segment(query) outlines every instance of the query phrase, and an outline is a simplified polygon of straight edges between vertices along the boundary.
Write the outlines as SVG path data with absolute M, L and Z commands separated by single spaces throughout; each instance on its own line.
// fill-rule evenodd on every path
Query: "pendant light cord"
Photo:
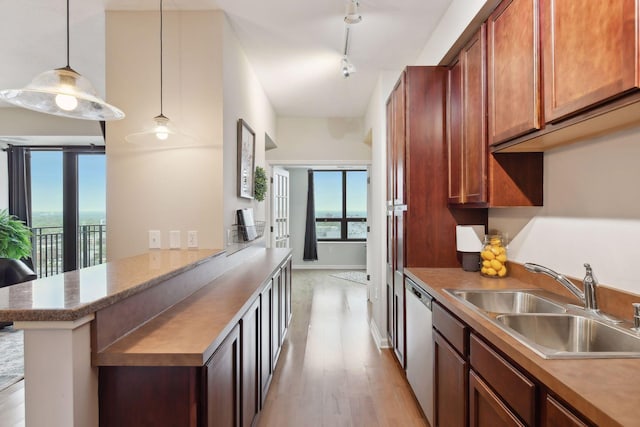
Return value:
M 67 64 L 67 68 L 70 68 L 69 54 L 70 48 L 69 49 L 70 44 L 69 39 L 70 39 L 69 20 L 69 0 L 67 0 L 66 21 L 66 25 L 67 49 L 66 54 Z
M 160 115 L 163 116 L 163 0 L 160 0 Z

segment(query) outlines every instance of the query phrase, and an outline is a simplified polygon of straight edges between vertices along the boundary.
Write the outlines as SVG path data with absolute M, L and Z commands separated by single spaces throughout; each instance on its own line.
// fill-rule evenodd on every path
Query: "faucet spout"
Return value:
M 584 293 L 576 286 L 563 275 L 552 270 L 547 267 L 532 263 L 525 263 L 524 268 L 528 271 L 535 273 L 541 273 L 553 278 L 567 289 L 582 302 L 586 307 L 586 298 Z

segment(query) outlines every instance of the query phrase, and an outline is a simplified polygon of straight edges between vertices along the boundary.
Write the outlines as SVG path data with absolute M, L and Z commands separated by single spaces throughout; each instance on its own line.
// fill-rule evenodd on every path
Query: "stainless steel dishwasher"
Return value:
M 405 278 L 406 298 L 406 372 L 407 378 L 416 397 L 430 425 L 433 425 L 433 367 L 432 314 L 431 308 L 433 297 L 409 278 Z

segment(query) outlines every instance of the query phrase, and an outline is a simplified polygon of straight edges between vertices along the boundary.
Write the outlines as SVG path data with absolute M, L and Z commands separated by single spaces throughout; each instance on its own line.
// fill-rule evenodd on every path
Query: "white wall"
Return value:
M 164 114 L 183 131 L 197 137 L 197 146 L 175 149 L 159 149 L 125 143 L 124 136 L 144 129 L 159 112 L 159 16 L 157 12 L 134 12 L 108 11 L 107 16 L 106 55 L 107 61 L 107 91 L 110 102 L 124 110 L 127 116 L 124 120 L 107 123 L 107 193 L 108 259 L 120 258 L 146 251 L 148 246 L 148 230 L 155 229 L 162 231 L 162 247 L 168 247 L 168 231 L 180 229 L 185 247 L 187 230 L 198 230 L 200 247 L 218 248 L 223 246 L 223 126 L 222 71 L 223 17 L 222 12 L 164 12 Z
M 188 230 L 197 230 L 200 247 L 223 248 L 226 244 L 227 231 L 235 221 L 235 209 L 254 206 L 257 219 L 265 219 L 264 204 L 237 197 L 237 120 L 243 117 L 256 133 L 256 165 L 264 165 L 264 132 L 275 134 L 275 113 L 224 14 L 219 11 L 164 12 L 164 113 L 182 131 L 197 138 L 194 144 L 163 149 L 126 143 L 123 138 L 129 133 L 142 130 L 159 111 L 159 16 L 157 12 L 107 12 L 107 88 L 110 100 L 125 111 L 127 118 L 119 122 L 109 122 L 107 130 L 107 210 L 109 259 L 113 259 L 147 251 L 149 229 L 161 230 L 163 247 L 168 247 L 169 230 L 180 230 L 184 248 Z
M 640 294 L 640 284 L 634 267 L 640 255 L 640 199 L 638 195 L 640 172 L 637 162 L 640 157 L 640 128 L 634 128 L 545 152 L 544 160 L 544 207 L 521 209 L 490 209 L 489 224 L 490 228 L 506 231 L 514 237 L 509 247 L 510 259 L 520 262 L 536 262 L 568 275 L 579 278 L 584 276 L 583 263 L 590 262 L 600 282 L 616 288 Z
M 316 164 L 320 161 L 329 163 L 354 161 L 367 162 L 371 159 L 371 147 L 364 143 L 365 135 L 362 118 L 313 118 L 291 117 L 278 117 L 276 140 L 277 148 L 267 151 L 266 156 L 267 161 L 272 164 Z
M 256 76 L 230 25 L 225 16 L 224 23 L 223 77 L 224 83 L 223 131 L 224 149 L 223 175 L 224 179 L 223 196 L 224 204 L 223 219 L 224 229 L 228 230 L 236 221 L 236 210 L 242 208 L 253 207 L 255 220 L 263 220 L 267 218 L 266 203 L 237 197 L 237 120 L 243 118 L 256 134 L 255 165 L 265 167 L 265 132 L 271 135 L 276 135 L 276 117 L 275 112 Z
M 290 228 L 293 268 L 332 269 L 366 269 L 366 242 L 318 242 L 318 261 L 303 261 L 306 220 L 306 211 L 308 187 L 308 168 L 288 168 L 290 180 Z

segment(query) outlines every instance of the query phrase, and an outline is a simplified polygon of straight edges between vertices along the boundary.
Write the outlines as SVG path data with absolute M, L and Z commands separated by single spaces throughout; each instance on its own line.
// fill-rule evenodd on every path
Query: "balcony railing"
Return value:
M 45 277 L 61 273 L 63 272 L 63 231 L 62 227 L 37 227 L 32 229 L 32 244 L 34 257 L 33 262 L 35 271 L 38 277 Z M 100 224 L 94 224 L 92 225 L 80 225 L 78 232 L 78 267 L 82 268 L 100 264 L 106 262 L 106 225 Z

